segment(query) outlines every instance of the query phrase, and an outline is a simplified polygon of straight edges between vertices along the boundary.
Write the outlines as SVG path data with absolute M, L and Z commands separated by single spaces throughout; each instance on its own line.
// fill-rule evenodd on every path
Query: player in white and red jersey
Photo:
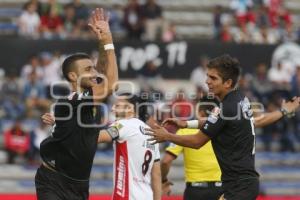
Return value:
M 147 139 L 150 137 L 144 134 L 144 128 L 150 128 L 145 122 L 147 119 L 147 106 L 141 106 L 141 101 L 137 96 L 126 93 L 125 94 L 119 95 L 112 109 L 116 116 L 117 120 L 107 129 L 101 130 L 98 139 L 98 143 L 110 142 L 114 142 L 115 157 L 114 168 L 114 186 L 112 200 L 161 200 L 161 182 L 160 159 L 159 147 L 158 144 L 152 145 Z M 54 124 L 54 118 L 48 113 L 42 117 L 44 122 L 47 124 Z
M 146 121 L 146 106 L 140 106 L 139 98 L 137 96 L 128 94 L 123 94 L 118 97 L 112 109 L 116 116 L 117 120 L 108 129 L 101 131 L 99 138 L 99 142 L 109 142 L 114 141 L 115 158 L 114 167 L 114 181 L 113 200 L 156 200 L 161 199 L 161 186 L 160 163 L 160 159 L 159 146 L 150 144 L 147 140 L 150 137 L 144 134 L 144 128 L 149 127 L 144 121 Z

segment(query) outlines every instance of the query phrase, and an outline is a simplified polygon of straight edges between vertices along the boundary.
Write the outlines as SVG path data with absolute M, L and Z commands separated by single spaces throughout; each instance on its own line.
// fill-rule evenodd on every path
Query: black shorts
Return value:
M 224 197 L 227 200 L 255 200 L 259 193 L 259 179 L 257 178 L 247 178 L 249 179 L 244 179 L 233 181 L 223 181 Z
M 49 169 L 42 165 L 38 169 L 35 178 L 35 182 L 37 198 L 39 200 L 88 200 L 89 194 L 89 181 L 78 181 L 72 180 L 60 174 Z
M 186 188 L 184 192 L 184 200 L 218 200 L 219 198 L 223 193 L 222 187 L 221 185 L 217 185 L 216 182 L 204 182 L 209 184 L 194 186 L 190 184 L 186 184 Z

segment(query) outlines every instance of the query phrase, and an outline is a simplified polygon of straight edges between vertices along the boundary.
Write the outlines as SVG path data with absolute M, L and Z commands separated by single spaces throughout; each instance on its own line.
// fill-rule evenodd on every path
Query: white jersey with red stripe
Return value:
M 153 200 L 153 193 L 151 185 L 151 174 L 153 163 L 160 159 L 159 146 L 158 144 L 152 145 L 147 140 L 150 136 L 145 135 L 144 128 L 150 128 L 144 122 L 136 118 L 132 118 L 126 119 L 119 120 L 111 125 L 114 126 L 119 130 L 119 137 L 114 144 L 115 153 L 114 172 L 114 181 L 113 200 Z

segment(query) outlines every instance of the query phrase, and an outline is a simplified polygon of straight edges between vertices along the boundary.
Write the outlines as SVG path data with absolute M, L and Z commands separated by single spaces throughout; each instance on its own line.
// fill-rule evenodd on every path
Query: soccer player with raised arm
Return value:
M 90 57 L 86 54 L 74 54 L 66 58 L 62 65 L 62 71 L 64 76 L 69 83 L 72 89 L 72 93 L 67 97 L 63 97 L 58 100 L 54 108 L 55 122 L 52 134 L 41 143 L 40 150 L 41 157 L 43 162 L 36 172 L 35 181 L 36 191 L 38 200 L 88 200 L 89 194 L 89 179 L 94 157 L 97 147 L 99 132 L 99 128 L 92 126 L 95 122 L 100 120 L 95 118 L 94 112 L 94 108 L 112 93 L 115 85 L 118 79 L 118 71 L 112 37 L 109 26 L 108 18 L 104 13 L 103 9 L 96 9 L 92 14 L 88 25 L 97 37 L 99 44 L 99 61 L 95 67 Z M 99 73 L 103 78 L 99 80 Z

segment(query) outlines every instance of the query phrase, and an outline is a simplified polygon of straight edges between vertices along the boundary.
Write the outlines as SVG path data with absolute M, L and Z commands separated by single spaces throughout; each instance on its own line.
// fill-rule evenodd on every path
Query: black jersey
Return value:
M 43 161 L 60 173 L 73 179 L 80 180 L 85 180 L 89 179 L 92 165 L 96 149 L 97 149 L 97 142 L 99 133 L 99 129 L 94 126 L 95 122 L 94 113 L 94 108 L 91 89 L 80 94 L 72 93 L 68 98 L 60 99 L 58 100 L 54 108 L 55 122 L 54 128 L 52 134 L 41 143 L 40 152 Z
M 218 107 L 214 108 L 201 130 L 205 134 L 211 138 L 213 148 L 220 166 L 222 173 L 222 181 L 227 181 L 248 178 L 256 178 L 259 176 L 255 169 L 255 136 L 252 112 L 250 103 L 247 97 L 241 94 L 239 90 L 233 90 L 226 95 Z

